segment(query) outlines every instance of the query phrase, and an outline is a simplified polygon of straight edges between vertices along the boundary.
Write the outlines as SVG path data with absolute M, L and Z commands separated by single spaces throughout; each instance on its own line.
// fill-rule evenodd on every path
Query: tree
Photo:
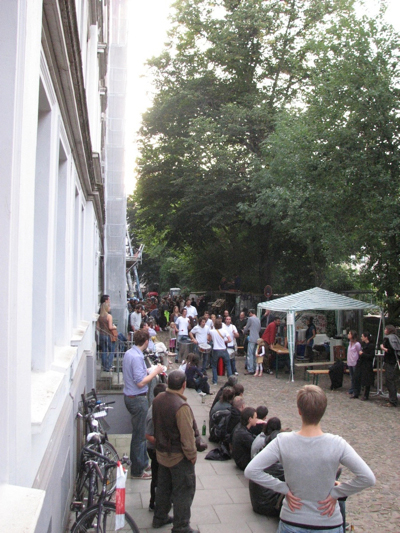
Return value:
M 400 218 L 399 191 L 400 182 L 399 155 L 400 125 L 398 120 L 399 108 L 399 38 L 380 18 L 376 21 L 348 18 L 338 20 L 338 27 L 331 27 L 315 61 L 315 67 L 304 107 L 281 113 L 276 130 L 263 147 L 265 159 L 269 166 L 268 171 L 261 171 L 252 185 L 257 197 L 255 205 L 249 212 L 250 216 L 266 217 L 261 206 L 266 203 L 274 205 L 283 225 L 302 242 L 309 243 L 311 261 L 315 247 L 322 256 L 316 263 L 324 271 L 327 264 L 348 261 L 353 254 L 361 269 L 362 279 L 377 288 L 379 296 L 388 303 L 391 315 L 396 316 L 400 310 L 397 303 L 400 292 L 399 264 L 400 248 L 398 233 Z
M 183 0 L 176 3 L 175 22 L 167 48 L 161 56 L 150 61 L 155 74 L 157 92 L 152 109 L 144 117 L 141 132 L 141 156 L 139 164 L 139 178 L 135 198 L 139 206 L 140 224 L 163 234 L 163 240 L 171 250 L 181 250 L 190 246 L 198 252 L 219 246 L 221 235 L 228 233 L 240 236 L 237 240 L 244 248 L 244 255 L 252 255 L 252 249 L 257 248 L 256 259 L 257 280 L 252 281 L 252 288 L 260 288 L 276 274 L 273 253 L 285 238 L 276 223 L 273 230 L 248 223 L 238 204 L 251 205 L 255 197 L 252 185 L 254 177 L 265 168 L 263 145 L 274 131 L 279 111 L 294 102 L 308 85 L 312 69 L 311 58 L 320 45 L 318 41 L 334 22 L 338 12 L 349 13 L 353 0 L 298 0 L 267 2 L 260 0 L 229 1 L 225 0 Z M 217 262 L 217 271 L 226 266 Z

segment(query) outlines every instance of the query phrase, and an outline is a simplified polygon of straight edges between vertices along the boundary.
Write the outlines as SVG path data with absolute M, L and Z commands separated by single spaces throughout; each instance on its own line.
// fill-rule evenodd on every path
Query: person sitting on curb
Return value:
M 232 439 L 232 457 L 235 461 L 236 465 L 242 470 L 246 468 L 251 459 L 251 447 L 255 436 L 250 431 L 252 427 L 256 425 L 257 421 L 257 414 L 255 409 L 251 407 L 245 407 L 241 413 L 240 425 L 235 428 Z

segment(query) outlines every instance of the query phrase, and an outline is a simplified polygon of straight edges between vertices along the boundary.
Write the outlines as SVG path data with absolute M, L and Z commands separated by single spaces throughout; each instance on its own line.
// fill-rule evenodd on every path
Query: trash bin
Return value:
M 183 362 L 182 361 L 187 359 L 188 354 L 194 351 L 194 348 L 195 344 L 189 339 L 181 339 L 179 342 L 178 358 L 179 362 Z

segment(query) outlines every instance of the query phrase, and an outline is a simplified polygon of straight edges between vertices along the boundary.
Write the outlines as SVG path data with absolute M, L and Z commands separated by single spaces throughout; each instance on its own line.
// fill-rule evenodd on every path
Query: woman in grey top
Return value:
M 245 471 L 246 477 L 263 486 L 285 495 L 280 517 L 278 533 L 314 533 L 318 532 L 343 533 L 342 518 L 337 500 L 342 497 L 349 496 L 375 484 L 375 477 L 370 468 L 348 443 L 342 437 L 322 432 L 320 421 L 326 409 L 327 401 L 325 393 L 318 386 L 308 385 L 300 390 L 297 397 L 297 405 L 302 421 L 302 426 L 299 432 L 281 433 L 249 463 Z M 265 473 L 264 469 L 278 461 L 282 463 L 285 474 L 284 482 Z M 356 475 L 351 481 L 340 483 L 335 481 L 337 470 L 341 463 Z

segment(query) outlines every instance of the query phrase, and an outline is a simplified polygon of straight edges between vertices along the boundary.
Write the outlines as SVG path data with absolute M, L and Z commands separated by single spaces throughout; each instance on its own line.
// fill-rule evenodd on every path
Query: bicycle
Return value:
M 76 512 L 77 516 L 87 507 L 90 507 L 96 501 L 101 490 L 101 484 L 100 479 L 90 487 L 90 472 L 87 467 L 88 456 L 87 449 L 98 452 L 101 456 L 105 456 L 109 460 L 116 462 L 119 458 L 116 450 L 107 439 L 107 434 L 99 421 L 107 415 L 109 404 L 103 403 L 97 400 L 96 394 L 93 388 L 89 399 L 83 396 L 82 406 L 85 414 L 78 412 L 76 417 L 85 419 L 87 431 L 86 442 L 86 447 L 81 450 L 79 461 L 78 471 L 75 483 L 75 491 L 74 500 L 71 504 L 71 510 Z M 110 498 L 115 490 L 116 486 L 116 470 L 108 472 L 106 495 Z M 99 458 L 99 465 L 100 469 L 104 469 L 104 464 Z
M 102 484 L 102 489 L 97 502 L 89 507 L 78 516 L 71 529 L 71 533 L 108 533 L 115 532 L 116 522 L 116 506 L 114 503 L 107 501 L 107 490 L 108 474 L 111 469 L 117 467 L 117 462 L 109 460 L 107 457 L 87 447 L 82 448 L 88 455 L 96 458 L 102 462 L 104 468 L 100 469 L 98 461 L 90 458 L 86 463 L 89 473 L 90 485 L 90 490 L 94 488 L 94 483 L 96 483 L 96 479 L 100 479 Z M 139 529 L 131 516 L 125 512 L 125 525 L 123 530 L 139 533 Z M 130 462 L 128 458 L 124 456 L 121 463 L 129 466 Z

